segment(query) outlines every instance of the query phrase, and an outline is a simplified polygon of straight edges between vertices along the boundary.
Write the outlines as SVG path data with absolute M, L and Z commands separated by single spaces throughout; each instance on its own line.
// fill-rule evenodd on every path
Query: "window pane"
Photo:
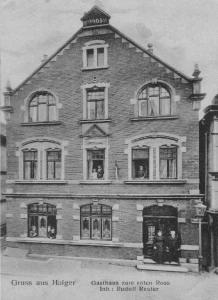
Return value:
M 153 97 L 149 97 L 148 106 L 148 115 L 151 116 L 155 116 L 159 114 L 159 97 L 157 96 L 151 96 Z
M 56 238 L 56 216 L 48 216 L 47 221 L 48 219 L 47 226 L 48 224 L 47 229 L 47 235 L 49 238 L 54 239 Z
M 27 235 L 30 237 L 37 237 L 38 235 L 38 216 L 29 216 L 29 220 L 28 222 L 29 226 L 28 231 L 29 234 Z
M 49 108 L 49 117 L 48 115 L 49 121 L 55 121 L 57 119 L 56 112 L 56 106 L 54 105 L 49 105 L 48 110 Z
M 133 149 L 132 152 L 133 159 L 144 159 L 149 157 L 149 149 L 147 148 L 145 149 Z
M 110 240 L 111 238 L 111 218 L 102 218 L 102 239 L 106 240 Z
M 104 48 L 97 48 L 97 66 L 104 66 Z
M 89 67 L 93 67 L 94 65 L 94 49 L 87 49 L 87 66 Z
M 90 217 L 82 217 L 81 220 L 81 237 L 85 239 L 90 239 Z
M 160 148 L 160 178 L 177 178 L 177 148 L 175 147 L 164 147 Z
M 88 179 L 103 179 L 104 175 L 104 150 L 87 150 L 87 158 L 88 158 L 87 162 L 87 166 L 88 168 L 87 173 Z
M 95 103 L 93 100 L 92 102 L 88 102 L 88 119 L 95 119 L 96 117 L 95 107 Z
M 39 216 L 39 226 L 38 233 L 39 237 L 47 237 L 47 216 Z
M 32 122 L 36 122 L 37 120 L 37 106 L 30 106 L 29 111 L 29 121 Z
M 47 104 L 45 103 L 40 103 L 38 107 L 38 121 L 46 121 L 47 119 Z
M 92 218 L 92 239 L 101 239 L 101 223 L 100 218 L 96 217 L 97 218 Z
M 96 102 L 97 108 L 97 113 L 96 118 L 99 119 L 103 119 L 104 117 L 104 101 L 98 101 Z
M 163 115 L 169 115 L 170 113 L 170 99 L 168 98 L 163 98 L 165 99 L 160 99 L 160 114 Z
M 145 149 L 133 149 L 132 152 L 132 164 L 133 178 L 139 178 L 143 179 L 144 178 L 149 178 L 149 149 L 147 148 Z
M 148 102 L 147 100 L 143 101 L 140 101 L 139 104 L 139 115 L 142 116 L 147 116 L 148 112 L 147 110 Z
M 47 178 L 50 179 L 60 179 L 61 177 L 61 151 L 47 151 Z

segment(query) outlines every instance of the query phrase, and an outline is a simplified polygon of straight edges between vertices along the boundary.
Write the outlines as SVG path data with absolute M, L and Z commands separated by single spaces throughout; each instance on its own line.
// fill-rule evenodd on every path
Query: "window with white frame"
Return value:
M 56 100 L 54 96 L 49 92 L 45 91 L 39 91 L 35 93 L 34 93 L 30 99 L 29 101 L 28 112 L 28 121 L 31 122 L 43 122 L 56 121 L 57 119 L 57 113 Z
M 105 117 L 105 89 L 104 87 L 98 88 L 100 87 L 94 87 L 90 89 L 87 89 L 87 113 L 88 119 L 92 120 L 99 119 L 104 119 Z
M 34 238 L 38 237 L 55 239 L 56 237 L 57 226 L 56 215 L 57 211 L 55 205 L 53 205 L 45 203 L 34 203 L 28 205 L 28 237 Z
M 65 152 L 63 143 L 56 141 L 49 140 L 43 139 L 39 139 L 39 141 L 35 141 L 25 142 L 21 146 L 18 152 L 19 158 L 19 178 L 25 180 L 59 180 L 64 179 L 64 158 Z
M 149 177 L 149 148 L 147 147 L 145 148 L 132 148 L 132 177 L 137 179 L 148 179 Z
M 28 150 L 24 150 L 23 153 L 23 179 L 36 179 L 37 177 L 38 159 L 38 151 L 35 149 L 30 149 Z
M 108 118 L 108 89 L 110 85 L 109 83 L 91 83 L 93 84 L 88 84 L 81 86 L 81 87 L 83 91 L 83 119 L 92 121 L 95 120 L 103 120 Z
M 105 149 L 92 150 L 88 149 L 87 150 L 87 178 L 93 180 L 103 180 L 104 178 L 105 157 Z
M 88 69 L 99 68 L 108 67 L 108 50 L 107 52 L 108 46 L 109 45 L 105 44 L 105 41 L 99 40 L 94 40 L 96 41 L 92 41 L 85 43 L 85 45 L 83 48 L 83 67 L 84 69 Z
M 168 134 L 158 133 L 155 134 L 153 133 L 142 136 L 142 135 L 126 141 L 128 147 L 125 152 L 128 156 L 128 176 L 129 180 L 166 180 L 171 179 L 173 180 L 182 179 L 182 153 L 186 151 L 186 148 L 183 143 L 186 141 L 186 137 L 180 137 Z
M 161 83 L 150 83 L 146 85 L 139 91 L 137 98 L 138 102 L 138 113 L 140 117 L 147 117 L 164 116 L 171 115 L 172 109 L 171 98 L 171 94 L 168 87 L 164 85 Z
M 80 217 L 81 235 L 81 239 L 102 240 L 111 240 L 112 238 L 112 208 L 109 206 L 101 204 L 97 204 L 93 203 L 95 204 L 90 204 L 81 206 L 80 211 Z
M 176 179 L 177 177 L 177 146 L 161 146 L 159 150 L 160 168 L 160 178 L 163 179 L 172 178 Z

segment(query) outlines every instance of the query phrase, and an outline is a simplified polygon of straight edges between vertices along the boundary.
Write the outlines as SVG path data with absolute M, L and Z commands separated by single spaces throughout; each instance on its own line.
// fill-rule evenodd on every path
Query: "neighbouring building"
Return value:
M 145 49 L 109 24 L 110 15 L 95 6 L 82 17 L 82 27 L 61 47 L 50 57 L 45 59 L 39 67 L 23 82 L 16 88 L 5 93 L 5 103 L 8 116 L 7 129 L 8 168 L 7 191 L 7 244 L 12 247 L 19 247 L 27 249 L 32 253 L 125 259 L 140 259 L 152 257 L 154 237 L 159 229 L 165 237 L 172 231 L 181 236 L 181 255 L 180 262 L 190 266 L 198 263 L 199 242 L 198 237 L 198 224 L 195 219 L 195 204 L 201 202 L 203 196 L 199 191 L 199 126 L 198 113 L 200 102 L 204 97 L 200 89 L 200 80 L 197 65 L 192 77 L 188 77 L 154 55 L 152 45 Z
M 0 111 L 0 153 L 1 157 L 0 170 L 0 209 L 1 213 L 0 226 L 0 237 L 1 247 L 4 247 L 5 243 L 4 244 L 6 233 L 6 199 L 4 195 L 2 194 L 6 192 L 6 176 L 7 172 L 6 163 L 6 125 L 4 121 L 4 115 L 2 111 Z
M 205 194 L 205 198 L 207 206 L 207 219 L 209 236 L 209 240 L 207 244 L 207 249 L 205 246 L 205 250 L 208 254 L 208 263 L 209 267 L 213 268 L 218 266 L 218 95 L 216 95 L 212 101 L 211 105 L 207 106 L 204 110 L 204 116 L 200 122 L 200 167 L 201 171 L 200 180 L 201 192 Z M 205 234 L 204 239 L 207 239 L 207 234 Z

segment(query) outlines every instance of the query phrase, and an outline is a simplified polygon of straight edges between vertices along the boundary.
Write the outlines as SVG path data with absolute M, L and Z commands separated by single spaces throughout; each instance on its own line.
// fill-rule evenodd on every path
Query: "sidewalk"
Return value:
M 13 257 L 1 256 L 2 292 L 2 300 L 35 300 L 42 299 L 81 300 L 89 298 L 91 300 L 106 299 L 127 299 L 176 300 L 216 300 L 218 292 L 218 275 L 206 273 L 201 274 L 181 273 L 171 273 L 148 271 L 138 271 L 134 266 L 123 266 L 113 265 L 106 261 L 99 260 L 69 259 L 54 257 L 50 258 L 39 256 L 29 258 L 23 257 Z M 151 287 L 159 290 L 155 291 L 147 290 Z M 40 285 L 35 284 L 40 281 Z

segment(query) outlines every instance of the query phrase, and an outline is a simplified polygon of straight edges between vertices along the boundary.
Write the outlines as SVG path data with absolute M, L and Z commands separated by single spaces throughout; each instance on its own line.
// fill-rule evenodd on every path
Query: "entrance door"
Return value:
M 144 247 L 143 248 L 144 256 L 147 257 L 151 257 L 153 252 L 153 244 L 154 238 L 157 233 L 158 230 L 161 230 L 164 237 L 168 236 L 171 230 L 175 230 L 177 234 L 178 229 L 177 226 L 177 209 L 173 207 L 169 206 L 161 206 L 163 207 L 155 206 L 150 206 L 152 207 L 145 208 L 143 211 L 143 243 Z

